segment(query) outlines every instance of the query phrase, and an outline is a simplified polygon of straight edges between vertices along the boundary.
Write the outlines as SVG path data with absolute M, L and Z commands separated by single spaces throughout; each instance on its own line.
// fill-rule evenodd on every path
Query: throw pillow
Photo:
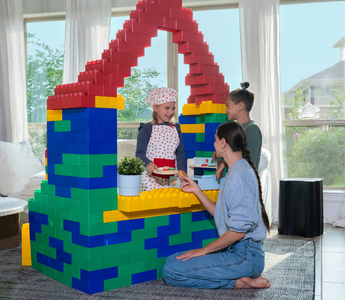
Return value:
M 0 141 L 0 192 L 3 196 L 7 196 L 13 191 L 23 188 L 26 183 L 28 183 L 30 178 L 35 174 L 39 172 L 44 171 L 44 168 L 37 157 L 33 153 L 30 145 L 28 141 L 24 141 L 19 143 L 11 143 Z

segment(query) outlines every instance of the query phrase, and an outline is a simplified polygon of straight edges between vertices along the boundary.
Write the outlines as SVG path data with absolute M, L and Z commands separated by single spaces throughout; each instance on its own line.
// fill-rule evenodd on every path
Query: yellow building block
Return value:
M 182 124 L 180 125 L 181 129 L 181 132 L 184 133 L 205 133 L 205 124 Z
M 62 110 L 47 110 L 47 121 L 62 121 L 63 119 L 62 114 Z
M 119 110 L 124 109 L 124 99 L 121 94 L 116 96 L 118 97 L 95 96 L 95 107 L 102 108 L 110 108 L 117 109 Z
M 199 105 L 193 104 L 195 103 L 191 103 L 189 104 L 185 104 L 182 108 L 182 115 L 196 115 L 200 114 L 200 110 Z
M 22 265 L 30 266 L 32 265 L 31 258 L 30 236 L 29 227 L 29 223 L 24 223 L 26 224 L 23 224 L 21 233 L 22 245 Z
M 114 210 L 112 211 L 104 211 L 103 214 L 103 221 L 104 223 L 120 221 L 132 219 L 132 217 L 131 213 L 119 211 L 120 210 Z
M 142 200 L 140 197 L 140 196 L 131 197 L 125 196 L 120 196 L 119 194 L 118 199 L 118 210 L 125 212 L 130 212 L 141 211 L 142 209 Z
M 211 101 L 202 101 L 200 105 L 199 106 L 200 110 L 200 114 L 213 113 L 218 113 L 225 114 L 226 105 L 224 104 L 218 104 L 214 103 Z
M 131 197 L 127 196 L 118 196 L 118 210 L 104 212 L 103 217 L 103 223 L 134 219 L 184 213 L 205 210 L 207 209 L 200 203 L 197 197 L 193 194 L 183 192 L 181 189 L 173 188 L 164 188 L 160 189 L 152 189 L 154 190 L 140 193 L 140 196 Z M 209 191 L 204 191 L 207 196 L 214 202 L 216 202 L 218 194 L 218 190 L 211 190 Z

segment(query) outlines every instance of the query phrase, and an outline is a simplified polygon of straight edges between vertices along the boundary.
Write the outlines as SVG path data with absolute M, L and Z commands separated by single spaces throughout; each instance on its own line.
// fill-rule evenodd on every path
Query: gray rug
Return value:
M 21 247 L 15 248 L 0 251 L 0 299 L 141 299 L 158 300 L 169 299 L 173 300 L 186 299 L 234 299 L 238 300 L 253 299 L 270 299 L 278 300 L 289 299 L 293 300 L 302 299 L 314 299 L 315 273 L 315 246 L 313 241 L 308 241 L 288 239 L 267 239 L 264 244 L 266 255 L 266 265 L 263 275 L 269 279 L 272 285 L 269 289 L 231 290 L 201 290 L 177 288 L 166 285 L 162 279 L 148 282 L 91 295 L 89 295 L 64 285 L 27 266 L 21 266 Z

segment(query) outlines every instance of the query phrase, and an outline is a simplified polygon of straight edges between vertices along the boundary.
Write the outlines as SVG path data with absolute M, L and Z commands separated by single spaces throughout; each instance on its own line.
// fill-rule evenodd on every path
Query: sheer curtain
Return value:
M 272 200 L 273 222 L 277 223 L 278 217 L 279 180 L 283 177 L 284 172 L 283 157 L 283 148 L 282 137 L 283 139 L 280 93 L 279 40 L 279 0 L 239 0 L 241 52 L 243 81 L 247 81 L 251 84 L 249 90 L 255 94 L 255 102 L 251 113 L 251 117 L 258 125 L 262 131 L 263 141 L 262 146 L 271 152 L 271 156 L 270 167 L 272 179 Z
M 0 90 L 0 141 L 11 142 L 19 142 L 28 139 L 28 132 L 27 115 L 26 76 L 25 53 L 24 41 L 23 0 L 1 0 L 0 3 Z
M 85 66 L 88 61 L 99 60 L 104 49 L 108 49 L 109 45 L 110 26 L 111 16 L 111 0 L 67 0 L 66 5 L 65 45 L 63 79 L 63 84 L 77 82 L 78 76 L 80 72 L 85 70 Z

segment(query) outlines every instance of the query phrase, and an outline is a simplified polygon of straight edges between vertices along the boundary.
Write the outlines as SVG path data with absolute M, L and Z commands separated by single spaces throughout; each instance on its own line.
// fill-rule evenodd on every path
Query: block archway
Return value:
M 138 57 L 144 56 L 145 48 L 150 46 L 151 38 L 157 35 L 158 29 L 172 32 L 173 42 L 178 44 L 178 52 L 184 54 L 184 63 L 189 64 L 189 73 L 186 77 L 186 84 L 192 89 L 180 121 L 186 147 L 187 158 L 196 154 L 196 146 L 201 151 L 209 151 L 207 137 L 213 137 L 216 125 L 224 120 L 218 115 L 224 112 L 226 95 L 230 91 L 201 34 L 190 10 L 182 8 L 182 0 L 156 0 L 151 1 L 140 1 L 107 50 L 103 52 L 101 60 L 88 62 L 84 71 L 79 74 L 77 83 L 56 86 L 54 95 L 47 99 L 47 181 L 42 182 L 41 188 L 29 202 L 29 215 L 32 267 L 62 283 L 90 294 L 154 279 L 161 277 L 161 268 L 166 257 L 174 252 L 202 247 L 216 237 L 217 233 L 212 216 L 206 212 L 196 197 L 186 196 L 183 192 L 169 189 L 155 190 L 151 196 L 148 191 L 139 197 L 125 197 L 121 200 L 117 193 L 117 109 L 123 108 L 124 100 L 117 92 L 117 88 L 124 86 L 124 77 L 131 76 L 131 68 L 137 65 Z M 208 191 L 209 198 L 216 202 L 217 191 Z

